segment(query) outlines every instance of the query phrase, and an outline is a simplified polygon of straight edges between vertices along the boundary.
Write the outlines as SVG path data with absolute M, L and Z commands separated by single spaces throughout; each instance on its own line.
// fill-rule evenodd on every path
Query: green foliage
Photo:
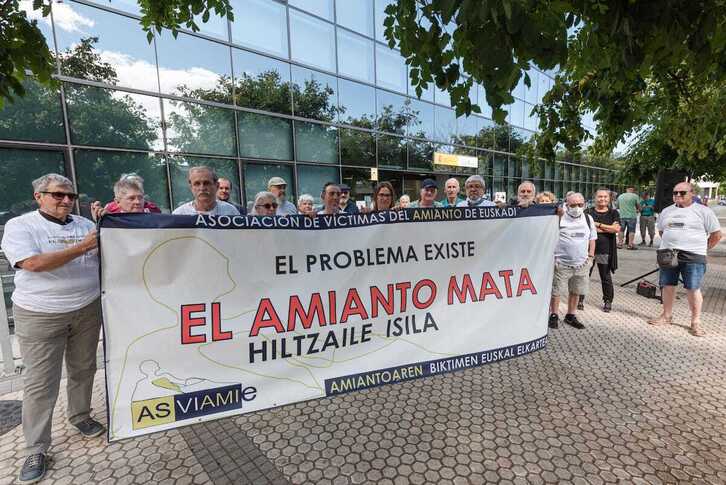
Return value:
M 17 96 L 22 96 L 26 93 L 24 81 L 26 70 L 31 71 L 39 81 L 47 85 L 52 84 L 51 76 L 53 72 L 52 56 L 42 34 L 37 26 L 37 20 L 30 21 L 25 12 L 20 10 L 18 0 L 5 0 L 0 5 L 0 109 L 6 99 L 11 101 Z M 39 0 L 35 0 L 33 8 L 37 10 L 42 10 L 44 16 L 49 14 L 50 10 L 49 4 L 44 4 Z
M 503 106 L 511 102 L 511 92 L 523 75 L 525 84 L 530 85 L 527 71 L 532 64 L 546 70 L 560 66 L 555 84 L 535 110 L 540 117 L 541 133 L 536 136 L 537 154 L 552 159 L 559 144 L 573 152 L 591 136 L 582 126 L 582 115 L 591 111 L 598 126 L 598 138 L 594 147 L 605 153 L 630 134 L 646 127 L 655 127 L 655 135 L 648 138 L 651 152 L 656 138 L 677 152 L 678 161 L 664 159 L 653 161 L 660 166 L 676 164 L 690 167 L 695 176 L 712 171 L 707 160 L 717 160 L 723 166 L 724 132 L 721 100 L 726 70 L 726 0 L 634 0 L 626 2 L 607 2 L 599 0 L 402 0 L 387 7 L 386 34 L 390 46 L 398 44 L 410 67 L 410 77 L 419 94 L 432 82 L 449 92 L 459 115 L 477 110 L 467 98 L 473 80 L 486 88 L 486 102 L 494 109 L 494 118 L 501 122 L 504 118 Z

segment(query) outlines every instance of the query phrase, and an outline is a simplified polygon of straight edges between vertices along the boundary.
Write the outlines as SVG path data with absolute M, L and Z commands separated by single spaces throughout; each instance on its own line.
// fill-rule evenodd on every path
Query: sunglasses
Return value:
M 683 197 L 687 195 L 688 193 L 688 191 L 673 191 L 673 195 L 676 196 L 681 196 Z
M 46 191 L 41 191 L 42 194 L 47 194 L 51 195 L 53 199 L 59 201 L 63 201 L 65 197 L 68 197 L 70 201 L 75 201 L 78 197 L 78 193 L 69 193 L 57 191 L 52 192 Z
M 275 209 L 279 206 L 278 205 L 277 203 L 267 203 L 263 204 L 259 204 L 254 207 L 259 208 L 264 208 L 267 210 Z

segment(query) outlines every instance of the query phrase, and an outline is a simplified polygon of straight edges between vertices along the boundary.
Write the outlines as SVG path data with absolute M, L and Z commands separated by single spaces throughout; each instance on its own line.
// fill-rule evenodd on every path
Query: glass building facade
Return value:
M 489 193 L 504 192 L 511 198 L 521 180 L 533 180 L 539 191 L 548 190 L 560 197 L 569 189 L 589 194 L 597 187 L 614 185 L 613 171 L 570 163 L 526 160 L 522 151 L 539 125 L 531 110 L 553 83 L 550 74 L 531 69 L 532 87 L 517 86 L 506 126 L 493 123 L 480 86 L 471 95 L 473 104 L 481 102 L 483 114 L 457 118 L 446 93 L 432 86 L 418 98 L 408 82 L 407 66 L 398 52 L 388 47 L 383 36 L 384 10 L 390 0 L 233 0 L 234 22 L 214 16 L 195 33 L 182 29 L 175 40 L 169 31 L 155 35 L 150 43 L 139 25 L 139 7 L 134 0 L 66 1 L 52 4 L 52 16 L 37 19 L 55 58 L 59 88 L 51 89 L 26 81 L 27 95 L 0 110 L 0 169 L 5 187 L 0 193 L 0 223 L 33 207 L 30 181 L 46 172 L 60 172 L 73 179 L 82 195 L 80 210 L 85 213 L 91 200 L 111 201 L 113 182 L 123 173 L 136 172 L 144 177 L 147 195 L 166 212 L 190 199 L 185 170 L 191 165 L 208 164 L 233 183 L 233 201 L 248 205 L 272 175 L 286 178 L 290 196 L 308 193 L 318 198 L 323 184 L 330 180 L 350 184 L 354 200 L 370 198 L 376 178 L 392 182 L 398 193 L 417 198 L 422 178 L 434 177 L 442 184 L 449 176 L 464 179 L 475 172 L 486 177 Z M 476 168 L 435 164 L 435 153 L 476 157 Z

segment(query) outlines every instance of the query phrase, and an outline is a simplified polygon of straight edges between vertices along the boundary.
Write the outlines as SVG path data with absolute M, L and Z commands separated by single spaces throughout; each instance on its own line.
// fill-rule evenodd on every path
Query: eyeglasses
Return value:
M 259 204 L 254 207 L 259 208 L 265 208 L 266 210 L 277 209 L 278 205 L 277 203 L 266 203 L 264 204 Z
M 687 195 L 688 193 L 688 191 L 673 191 L 673 195 L 676 196 L 681 196 L 683 197 Z
M 40 193 L 44 194 L 48 194 L 52 196 L 52 198 L 58 201 L 62 201 L 66 197 L 68 197 L 70 201 L 74 201 L 78 198 L 78 194 L 76 193 L 69 193 L 57 191 L 52 192 L 46 191 L 41 191 Z

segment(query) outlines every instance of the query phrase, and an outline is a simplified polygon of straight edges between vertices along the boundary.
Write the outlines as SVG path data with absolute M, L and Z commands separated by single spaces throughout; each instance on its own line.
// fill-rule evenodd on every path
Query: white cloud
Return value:
M 69 5 L 62 3 L 53 3 L 53 17 L 56 27 L 70 33 L 78 33 L 87 34 L 86 29 L 94 27 L 95 23 L 93 20 L 83 16 L 72 9 Z M 20 3 L 20 9 L 25 11 L 30 19 L 35 19 L 50 26 L 50 17 L 43 17 L 40 10 L 33 10 L 31 0 L 22 0 Z

